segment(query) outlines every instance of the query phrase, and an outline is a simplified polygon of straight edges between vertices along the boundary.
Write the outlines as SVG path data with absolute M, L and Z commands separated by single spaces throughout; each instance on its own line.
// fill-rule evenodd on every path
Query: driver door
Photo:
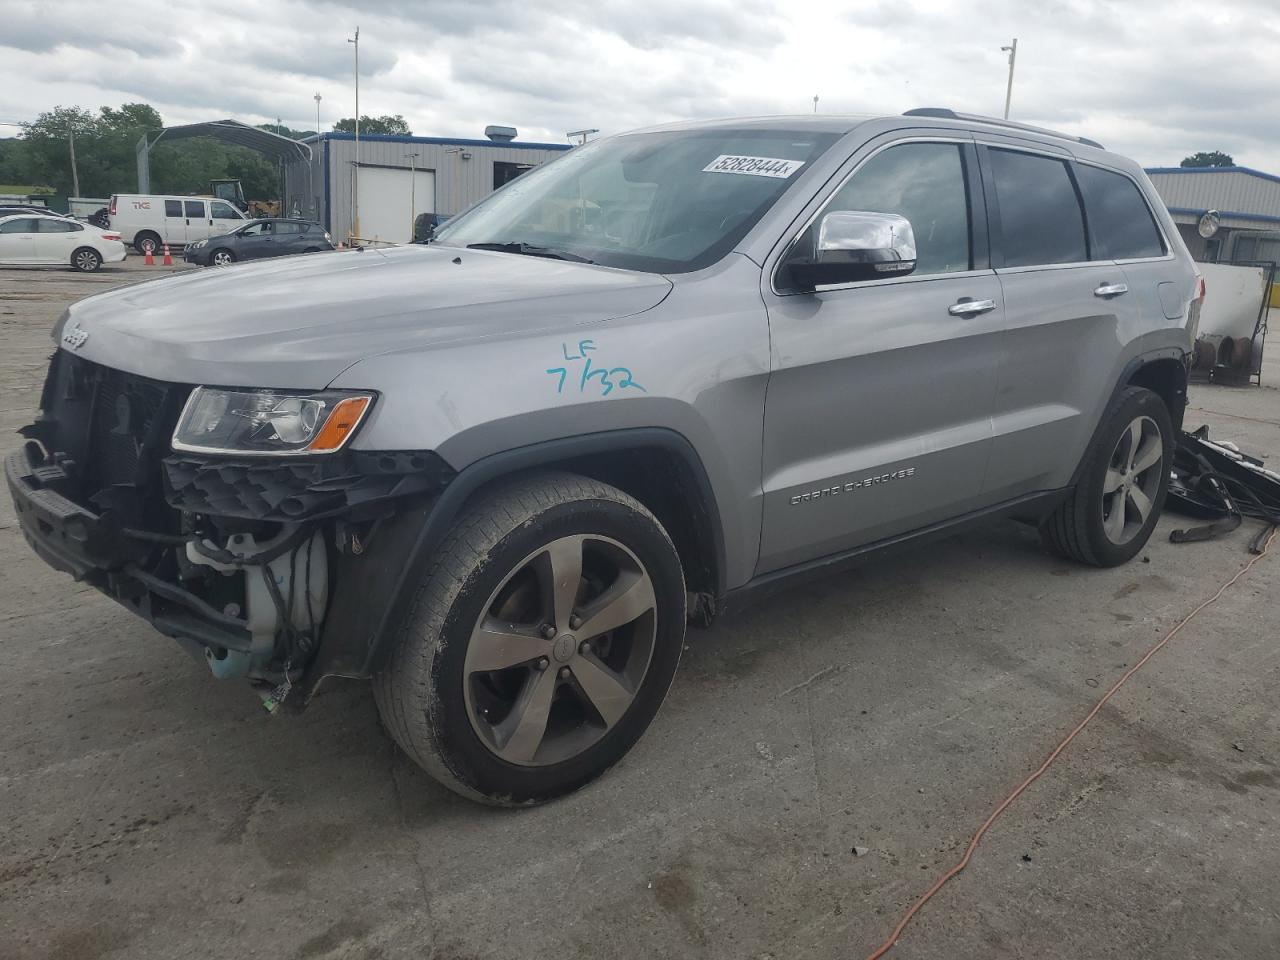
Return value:
M 770 320 L 772 367 L 766 402 L 763 450 L 763 523 L 758 574 L 851 549 L 943 521 L 983 506 L 984 477 L 992 442 L 992 414 L 1004 316 L 1000 284 L 989 264 L 985 213 L 975 150 L 970 138 L 891 141 L 865 147 L 852 157 L 845 180 L 825 199 L 816 197 L 809 210 L 810 219 L 791 250 L 811 245 L 823 213 L 843 210 L 897 214 L 912 222 L 918 261 L 912 274 L 799 292 L 778 284 L 788 249 L 769 260 L 763 292 Z

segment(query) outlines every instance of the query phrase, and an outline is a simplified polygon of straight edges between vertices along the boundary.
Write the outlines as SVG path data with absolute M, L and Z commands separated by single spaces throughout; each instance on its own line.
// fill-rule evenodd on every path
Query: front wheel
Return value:
M 541 473 L 493 490 L 461 517 L 446 538 L 421 584 L 387 667 L 374 679 L 375 698 L 385 725 L 403 749 L 431 775 L 456 792 L 491 804 L 516 805 L 546 801 L 574 790 L 602 774 L 634 745 L 656 714 L 671 684 L 682 650 L 685 622 L 685 592 L 680 560 L 664 528 L 644 506 L 614 487 L 574 475 Z
M 217 249 L 210 256 L 210 263 L 214 266 L 226 266 L 236 262 L 236 257 L 230 250 L 224 249 Z
M 101 266 L 103 261 L 101 255 L 92 248 L 84 247 L 76 250 L 71 257 L 71 266 L 79 272 L 96 272 Z
M 1127 562 L 1145 546 L 1160 515 L 1167 492 L 1169 467 L 1172 462 L 1174 442 L 1172 421 L 1163 400 L 1151 390 L 1129 386 L 1119 395 L 1087 454 L 1077 486 L 1041 527 L 1042 538 L 1051 552 L 1094 566 L 1109 567 Z

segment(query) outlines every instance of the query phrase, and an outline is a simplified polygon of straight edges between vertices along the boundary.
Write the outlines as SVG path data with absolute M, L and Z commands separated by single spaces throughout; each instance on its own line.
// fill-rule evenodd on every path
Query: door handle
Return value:
M 996 302 L 992 299 L 976 299 L 964 297 L 948 308 L 948 314 L 959 317 L 970 317 L 989 312 L 996 308 Z
M 1095 297 L 1108 298 L 1118 296 L 1127 292 L 1128 288 L 1126 283 L 1104 283 L 1096 288 L 1094 292 Z

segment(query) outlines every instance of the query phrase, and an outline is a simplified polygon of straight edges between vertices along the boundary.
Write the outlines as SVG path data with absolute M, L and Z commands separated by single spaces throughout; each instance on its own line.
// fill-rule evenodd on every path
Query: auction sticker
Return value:
M 733 155 L 721 155 L 703 168 L 703 172 L 734 174 L 780 178 L 788 178 L 805 163 L 805 161 L 774 158 Z

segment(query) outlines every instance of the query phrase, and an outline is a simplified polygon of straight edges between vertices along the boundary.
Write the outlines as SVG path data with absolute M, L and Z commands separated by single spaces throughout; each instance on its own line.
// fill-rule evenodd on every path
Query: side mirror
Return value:
M 917 253 L 912 226 L 906 218 L 895 214 L 855 211 L 834 211 L 823 216 L 817 227 L 817 236 L 812 259 L 794 259 L 785 266 L 795 287 L 809 292 L 819 285 L 841 284 L 910 274 L 915 269 Z

